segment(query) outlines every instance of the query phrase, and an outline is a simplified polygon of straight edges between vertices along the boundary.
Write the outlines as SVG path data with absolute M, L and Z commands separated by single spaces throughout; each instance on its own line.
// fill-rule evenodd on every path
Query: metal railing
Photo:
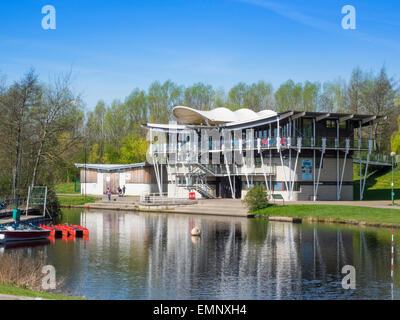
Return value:
M 391 165 L 392 163 L 392 159 L 390 155 L 377 153 L 373 153 L 369 155 L 369 162 L 385 163 L 386 164 Z M 366 161 L 368 158 L 368 154 L 364 152 L 365 153 L 361 153 L 361 159 L 362 161 Z M 360 154 L 360 153 L 356 153 L 353 157 L 354 162 L 359 162 Z M 397 165 L 399 160 L 399 156 L 397 154 L 394 158 L 394 164 Z
M 8 216 L 12 212 L 15 207 L 16 203 L 16 199 L 11 197 L 2 197 L 4 198 L 0 198 L 0 217 Z M 21 195 L 18 199 L 18 205 L 17 207 L 21 210 L 21 214 L 25 213 L 27 201 L 27 196 L 25 195 Z
M 188 188 L 192 187 L 195 190 L 199 192 L 201 195 L 206 197 L 207 198 L 215 198 L 216 196 L 216 190 L 208 185 L 209 184 L 194 184 Z
M 168 193 L 145 193 L 140 195 L 140 201 L 139 203 L 143 205 L 162 205 L 179 204 L 183 204 L 190 201 L 188 198 L 170 198 L 168 197 Z
M 194 147 L 186 151 L 191 154 L 195 153 L 208 152 L 236 151 L 240 150 L 245 151 L 245 150 L 270 149 L 294 147 L 298 146 L 298 139 L 300 138 L 301 146 L 305 148 L 322 148 L 323 144 L 323 140 L 326 140 L 326 149 L 342 149 L 346 148 L 346 140 L 349 140 L 349 148 L 353 150 L 357 150 L 361 149 L 365 150 L 369 149 L 370 139 L 357 139 L 346 137 L 342 137 L 338 139 L 334 137 L 319 137 L 315 138 L 311 137 L 297 137 L 284 136 L 280 137 L 266 137 L 250 139 L 243 139 L 241 142 L 233 139 L 231 145 L 226 147 L 223 141 L 210 141 L 205 149 L 202 149 L 200 145 L 197 146 L 198 150 Z M 152 151 L 155 153 L 176 153 L 178 156 L 178 161 L 191 161 L 182 149 L 176 144 L 165 144 L 160 147 Z
M 187 163 L 183 163 L 176 167 L 171 165 L 168 170 L 170 175 L 177 175 L 182 176 L 182 175 L 195 177 L 210 176 L 210 175 L 217 176 L 225 176 L 229 174 L 232 175 L 255 174 L 264 174 L 260 158 L 256 158 L 253 165 L 237 165 L 231 164 L 227 167 L 224 163 L 219 165 L 213 164 Z M 265 174 L 270 175 L 276 175 L 276 163 L 271 166 L 265 164 L 267 157 L 264 161 L 264 166 Z M 188 169 L 190 165 L 191 169 Z

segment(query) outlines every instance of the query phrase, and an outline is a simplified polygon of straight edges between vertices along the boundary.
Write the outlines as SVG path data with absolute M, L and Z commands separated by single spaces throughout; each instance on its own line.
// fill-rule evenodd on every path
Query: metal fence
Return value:
M 6 197 L 0 198 L 0 217 L 2 216 L 9 215 L 15 207 L 17 201 L 17 207 L 22 210 L 21 214 L 26 208 L 27 201 L 27 197 L 26 195 L 22 196 L 22 195 L 16 200 L 15 198 L 11 197 Z
M 184 204 L 192 202 L 194 200 L 190 200 L 187 198 L 170 198 L 168 197 L 168 193 L 143 193 L 145 194 L 141 194 L 139 203 L 143 205 L 163 205 Z

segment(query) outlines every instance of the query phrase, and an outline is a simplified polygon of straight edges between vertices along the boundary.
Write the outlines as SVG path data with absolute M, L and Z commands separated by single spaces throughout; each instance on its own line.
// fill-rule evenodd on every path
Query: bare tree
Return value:
M 366 113 L 369 114 L 379 116 L 387 116 L 387 120 L 379 125 L 376 122 L 373 127 L 373 135 L 381 149 L 386 149 L 390 148 L 390 139 L 382 138 L 384 136 L 393 132 L 397 123 L 397 118 L 399 113 L 395 105 L 395 87 L 396 85 L 393 78 L 388 77 L 384 66 L 377 75 L 370 74 L 363 81 L 361 92 L 361 100 Z
M 3 154 L 9 162 L 9 167 L 14 174 L 13 185 L 14 191 L 20 184 L 20 180 L 15 178 L 17 172 L 21 171 L 21 160 L 23 151 L 22 146 L 24 140 L 30 133 L 30 118 L 32 109 L 39 104 L 41 96 L 41 87 L 38 82 L 37 76 L 32 69 L 19 81 L 14 83 L 4 92 L 0 101 L 0 111 L 2 115 L 0 119 L 0 124 L 2 128 L 2 140 L 4 144 Z
M 40 105 L 33 110 L 32 119 L 36 124 L 35 126 L 35 130 L 37 137 L 37 145 L 32 174 L 32 185 L 36 184 L 38 169 L 46 147 L 50 148 L 55 145 L 60 134 L 66 131 L 71 127 L 70 116 L 81 103 L 80 97 L 72 93 L 71 88 L 71 73 L 59 76 L 54 79 L 52 84 L 43 87 L 43 94 Z

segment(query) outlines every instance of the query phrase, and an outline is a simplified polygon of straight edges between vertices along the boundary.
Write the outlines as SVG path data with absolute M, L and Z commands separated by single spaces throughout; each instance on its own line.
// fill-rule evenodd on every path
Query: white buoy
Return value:
M 191 231 L 191 235 L 194 236 L 200 236 L 201 232 L 199 228 L 198 227 L 194 227 Z

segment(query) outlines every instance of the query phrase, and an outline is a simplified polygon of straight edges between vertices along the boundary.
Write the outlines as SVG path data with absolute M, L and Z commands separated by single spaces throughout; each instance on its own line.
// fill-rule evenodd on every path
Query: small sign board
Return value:
M 311 180 L 313 179 L 312 174 L 312 170 L 313 168 L 312 163 L 312 159 L 303 159 L 302 162 L 302 180 Z

